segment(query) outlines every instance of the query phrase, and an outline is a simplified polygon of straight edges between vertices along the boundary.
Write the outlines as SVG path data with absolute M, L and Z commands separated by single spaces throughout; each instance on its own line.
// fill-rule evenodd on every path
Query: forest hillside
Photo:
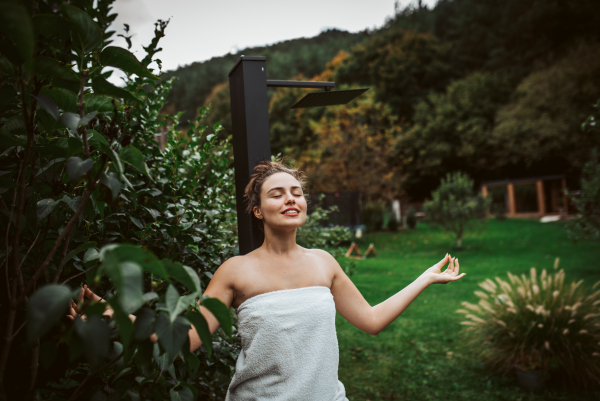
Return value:
M 365 201 L 383 201 L 399 197 L 421 200 L 427 197 L 446 173 L 459 170 L 468 173 L 477 183 L 486 180 L 557 174 L 566 174 L 574 184 L 591 149 L 599 145 L 598 136 L 580 128 L 600 96 L 600 2 L 593 0 L 441 0 L 431 9 L 418 3 L 400 9 L 378 30 L 356 34 L 329 30 L 314 38 L 293 40 L 262 48 L 244 49 L 243 55 L 267 55 L 268 78 L 329 80 L 336 81 L 336 89 L 351 87 L 371 87 L 370 91 L 346 106 L 293 110 L 288 109 L 302 96 L 302 91 L 291 89 L 269 90 L 272 153 L 280 153 L 307 171 L 320 171 L 311 181 L 312 189 L 318 191 L 360 190 Z M 227 135 L 230 131 L 228 72 L 240 53 L 197 63 L 169 73 L 179 78 L 171 97 L 176 110 L 185 110 L 189 115 L 201 105 L 210 105 L 213 122 L 222 121 Z

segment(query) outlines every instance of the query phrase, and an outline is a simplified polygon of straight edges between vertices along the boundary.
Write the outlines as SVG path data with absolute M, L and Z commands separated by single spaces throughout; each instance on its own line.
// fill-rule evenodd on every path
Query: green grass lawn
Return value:
M 433 230 L 420 223 L 415 230 L 407 230 L 396 233 L 384 232 L 367 235 L 360 243 L 361 251 L 365 251 L 369 243 L 374 243 L 378 252 L 377 258 L 358 261 L 352 280 L 371 305 L 376 305 L 401 290 L 448 252 L 460 259 L 460 271 L 468 274 L 460 281 L 443 285 L 434 285 L 425 290 L 400 317 L 377 336 L 372 336 L 357 329 L 338 314 L 336 322 L 340 351 L 339 379 L 344 383 L 349 400 L 537 400 L 600 400 L 600 391 L 569 391 L 560 389 L 550 383 L 544 391 L 532 393 L 521 390 L 514 376 L 503 377 L 492 375 L 477 356 L 476 351 L 464 345 L 460 322 L 464 316 L 455 312 L 463 301 L 477 303 L 478 299 L 473 293 L 484 279 L 498 276 L 507 280 L 506 272 L 528 274 L 530 267 L 545 268 L 551 272 L 556 257 L 560 257 L 560 267 L 565 269 L 567 283 L 576 279 L 586 279 L 585 285 L 590 286 L 600 279 L 600 245 L 593 242 L 580 242 L 575 245 L 566 237 L 563 223 L 540 223 L 536 220 L 490 220 L 486 230 L 478 236 L 468 235 L 463 239 L 464 250 L 453 252 L 454 240 L 450 235 Z

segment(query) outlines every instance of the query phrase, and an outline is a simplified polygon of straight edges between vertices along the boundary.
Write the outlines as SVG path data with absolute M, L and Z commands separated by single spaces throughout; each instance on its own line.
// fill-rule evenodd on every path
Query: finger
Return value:
M 71 299 L 71 309 L 75 312 L 74 316 L 76 316 L 81 313 L 79 308 L 77 304 Z
M 452 258 L 450 261 L 448 269 L 450 274 L 454 272 L 455 264 L 455 258 Z
M 71 303 L 69 307 L 69 312 L 71 317 L 76 317 L 77 315 L 77 313 L 74 308 L 73 305 L 74 304 L 72 300 L 71 299 Z
M 439 262 L 436 265 L 436 267 L 440 269 L 445 265 L 448 260 L 449 257 L 448 252 L 443 259 Z
M 459 272 L 459 263 L 458 259 L 456 259 L 455 266 L 455 274 L 457 274 L 458 276 Z
M 86 286 L 84 286 L 85 290 L 85 294 L 87 298 L 95 302 L 105 302 L 103 299 L 94 293 Z
M 73 316 L 69 315 L 66 315 L 68 316 L 66 317 L 72 321 L 76 320 L 75 319 Z
M 462 274 L 457 276 L 453 278 L 453 281 L 456 281 L 460 279 L 466 275 L 466 273 L 462 273 Z

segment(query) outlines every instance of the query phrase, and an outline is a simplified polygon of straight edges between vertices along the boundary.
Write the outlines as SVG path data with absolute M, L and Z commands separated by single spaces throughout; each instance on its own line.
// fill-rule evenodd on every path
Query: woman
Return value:
M 236 364 L 236 371 L 229 387 L 226 400 L 283 400 L 332 401 L 347 400 L 344 387 L 337 377 L 339 353 L 335 327 L 336 311 L 357 328 L 376 336 L 403 312 L 425 288 L 432 284 L 443 284 L 460 279 L 458 261 L 447 254 L 440 262 L 428 269 L 411 284 L 379 305 L 371 307 L 332 256 L 323 250 L 302 248 L 296 242 L 297 229 L 306 222 L 307 204 L 303 191 L 304 178 L 302 173 L 275 162 L 264 161 L 258 164 L 246 189 L 248 208 L 263 224 L 265 239 L 261 247 L 246 255 L 231 258 L 217 269 L 204 294 L 219 299 L 229 307 L 234 306 L 238 315 L 238 328 L 242 341 L 242 350 Z M 201 306 L 201 312 L 206 319 L 212 334 L 218 327 L 218 320 L 205 308 Z M 198 348 L 202 343 L 193 326 L 189 332 L 191 350 Z M 86 296 L 98 300 L 96 296 L 86 288 Z M 442 273 L 441 268 L 448 262 L 448 268 Z

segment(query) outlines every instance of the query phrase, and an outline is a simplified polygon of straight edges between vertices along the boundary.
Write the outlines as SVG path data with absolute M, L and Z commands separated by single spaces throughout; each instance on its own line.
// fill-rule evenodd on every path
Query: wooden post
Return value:
M 508 216 L 513 216 L 513 218 L 516 213 L 515 201 L 514 194 L 514 185 L 513 183 L 509 183 L 508 185 L 507 183 L 507 189 L 508 195 L 509 207 Z
M 540 214 L 540 216 L 544 216 L 546 214 L 545 205 L 544 190 L 543 181 L 539 179 L 536 183 L 537 194 L 538 206 L 538 210 Z
M 568 200 L 567 196 L 565 192 L 567 188 L 566 183 L 566 178 L 563 177 L 561 180 L 562 193 L 563 199 L 563 213 L 566 215 L 568 215 Z

